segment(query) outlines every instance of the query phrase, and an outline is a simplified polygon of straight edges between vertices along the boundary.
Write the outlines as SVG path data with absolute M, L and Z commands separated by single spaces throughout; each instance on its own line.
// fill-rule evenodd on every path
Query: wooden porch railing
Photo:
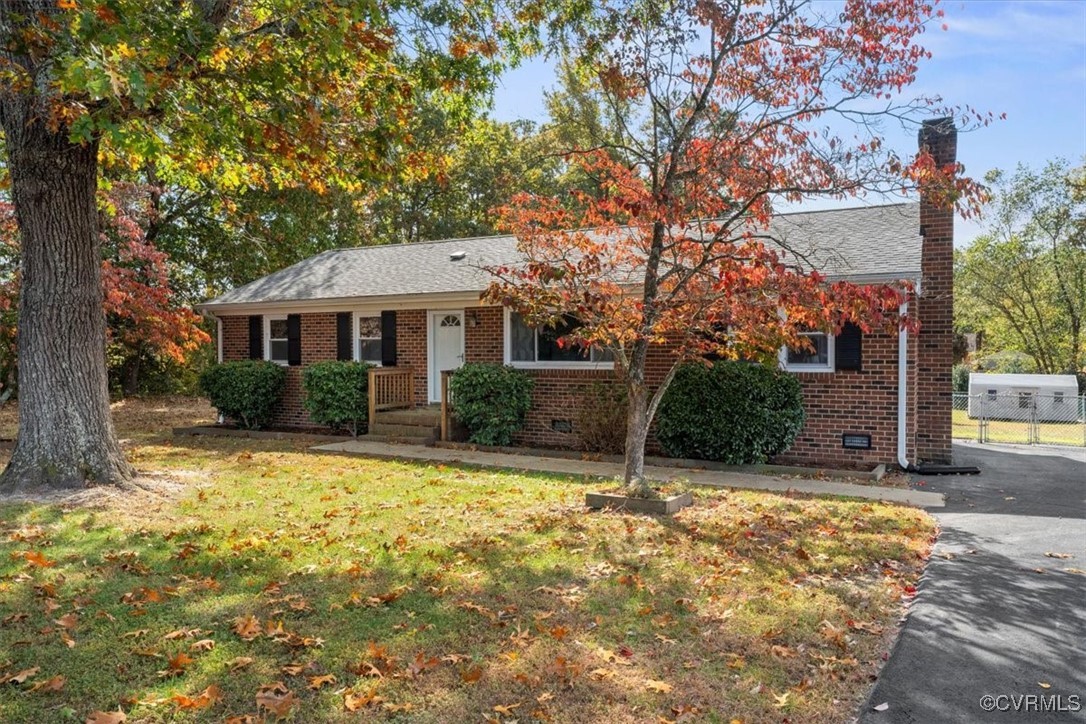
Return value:
M 440 430 L 440 440 L 444 442 L 449 440 L 450 421 L 450 417 L 452 410 L 449 382 L 454 370 L 444 370 L 440 372 L 441 378 L 441 387 Z
M 397 366 L 395 367 L 373 367 L 368 372 L 368 421 L 372 427 L 377 411 L 414 407 L 415 391 L 414 372 L 411 366 Z

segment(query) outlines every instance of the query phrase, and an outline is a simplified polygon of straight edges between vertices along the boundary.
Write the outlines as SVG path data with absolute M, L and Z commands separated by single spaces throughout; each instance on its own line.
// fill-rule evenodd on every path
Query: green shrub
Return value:
M 531 393 L 534 382 L 527 373 L 510 367 L 492 363 L 470 363 L 462 366 L 451 376 L 450 389 L 454 414 L 458 420 L 466 426 L 470 434 L 469 441 L 487 445 L 507 445 L 511 443 L 513 434 L 523 426 L 526 413 L 531 408 Z
M 576 430 L 580 439 L 582 448 L 587 451 L 608 454 L 620 454 L 624 452 L 626 438 L 628 403 L 626 389 L 622 384 L 595 382 L 585 388 L 582 405 L 576 420 Z
M 328 361 L 310 365 L 303 370 L 302 381 L 305 392 L 305 407 L 314 422 L 334 428 L 349 428 L 355 436 L 359 433 L 360 421 L 364 432 L 368 413 L 368 370 L 373 366 L 363 362 L 337 361 Z
M 789 448 L 803 425 L 805 418 L 800 384 L 796 378 L 782 371 L 758 364 L 724 361 L 712 365 L 690 364 L 682 366 L 664 396 L 657 413 L 657 438 L 666 452 L 673 457 L 705 459 L 731 464 L 761 463 Z
M 962 364 L 953 365 L 952 372 L 952 384 L 953 392 L 960 393 L 969 393 L 969 381 L 970 369 L 968 365 Z
M 200 388 L 221 414 L 248 429 L 258 429 L 270 422 L 283 391 L 286 375 L 284 367 L 271 362 L 248 360 L 218 364 L 208 368 L 200 375 Z

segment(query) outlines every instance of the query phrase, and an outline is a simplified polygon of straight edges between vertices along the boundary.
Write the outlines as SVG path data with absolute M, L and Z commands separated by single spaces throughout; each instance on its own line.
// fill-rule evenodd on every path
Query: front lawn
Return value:
M 697 505 L 669 520 L 584 510 L 586 482 L 562 477 L 487 472 L 316 455 L 288 442 L 169 437 L 167 426 L 184 422 L 153 403 L 128 403 L 115 411 L 132 460 L 147 476 L 148 492 L 0 505 L 0 696 L 0 721 L 83 721 L 95 711 L 125 711 L 129 721 L 216 721 L 248 716 L 304 722 L 383 718 L 407 721 L 846 721 L 867 693 L 930 548 L 934 525 L 923 512 L 905 507 L 697 489 Z M 208 413 L 193 404 L 189 418 Z

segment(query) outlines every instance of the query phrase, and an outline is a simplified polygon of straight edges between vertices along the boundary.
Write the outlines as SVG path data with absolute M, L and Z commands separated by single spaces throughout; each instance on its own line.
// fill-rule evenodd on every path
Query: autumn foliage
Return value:
M 678 363 L 710 354 L 728 358 L 770 357 L 783 345 L 803 345 L 799 332 L 811 328 L 833 331 L 849 320 L 866 330 L 912 325 L 898 313 L 910 290 L 907 284 L 868 286 L 824 279 L 808 261 L 801 240 L 783 238 L 773 227 L 774 203 L 824 197 L 843 199 L 871 192 L 900 192 L 921 188 L 932 199 L 972 213 L 980 198 L 979 188 L 955 165 L 940 167 L 925 150 L 907 160 L 888 148 L 879 126 L 886 121 L 916 124 L 934 111 L 952 118 L 957 110 L 941 108 L 939 98 L 902 99 L 901 92 L 915 80 L 919 64 L 930 55 L 917 39 L 942 12 L 924 0 L 848 1 L 841 11 L 801 0 L 762 3 L 681 1 L 665 5 L 635 0 L 604 5 L 592 30 L 566 39 L 583 57 L 581 73 L 595 76 L 598 107 L 612 109 L 611 128 L 593 147 L 569 149 L 569 160 L 598 182 L 594 192 L 555 198 L 521 195 L 501 211 L 506 230 L 516 235 L 527 263 L 494 269 L 488 299 L 516 308 L 533 324 L 553 324 L 570 314 L 582 324 L 565 342 L 610 349 L 628 387 L 629 403 L 626 484 L 640 486 L 647 429 Z M 649 347 L 667 344 L 672 366 L 662 381 L 644 379 Z M 982 124 L 990 118 L 974 114 L 971 123 Z
M 104 253 L 101 270 L 110 354 L 126 361 L 137 357 L 161 357 L 181 363 L 198 347 L 212 340 L 201 327 L 201 318 L 190 309 L 177 303 L 170 285 L 168 257 L 145 238 L 147 192 L 141 186 L 118 184 L 100 197 L 101 237 Z M 10 379 L 0 378 L 0 383 L 13 384 L 16 356 L 17 326 L 13 323 L 20 285 L 18 270 L 19 241 L 12 205 L 0 203 L 0 290 L 0 319 L 11 317 L 11 323 L 0 326 L 0 372 L 4 371 L 2 362 L 10 360 Z

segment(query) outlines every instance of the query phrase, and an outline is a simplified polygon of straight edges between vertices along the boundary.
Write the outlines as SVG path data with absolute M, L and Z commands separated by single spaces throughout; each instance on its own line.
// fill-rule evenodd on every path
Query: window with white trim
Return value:
M 278 364 L 287 365 L 289 353 L 288 346 L 288 329 L 287 316 L 266 316 L 266 323 L 265 336 L 267 340 L 266 351 L 267 359 Z
M 381 316 L 358 316 L 356 326 L 356 354 L 358 360 L 377 365 L 381 365 L 382 357 L 382 339 Z
M 800 332 L 800 336 L 806 338 L 810 346 L 798 347 L 787 347 L 782 352 L 782 360 L 784 368 L 789 371 L 800 372 L 807 372 L 834 371 L 835 338 L 826 332 L 812 330 Z
M 534 328 L 527 325 L 520 314 L 509 311 L 507 315 L 506 336 L 507 362 L 513 366 L 564 366 L 613 367 L 613 356 L 609 351 L 597 348 L 586 349 L 579 345 L 569 344 L 559 345 L 558 340 L 574 331 L 578 325 L 575 319 L 567 317 L 563 323 L 555 327 Z

